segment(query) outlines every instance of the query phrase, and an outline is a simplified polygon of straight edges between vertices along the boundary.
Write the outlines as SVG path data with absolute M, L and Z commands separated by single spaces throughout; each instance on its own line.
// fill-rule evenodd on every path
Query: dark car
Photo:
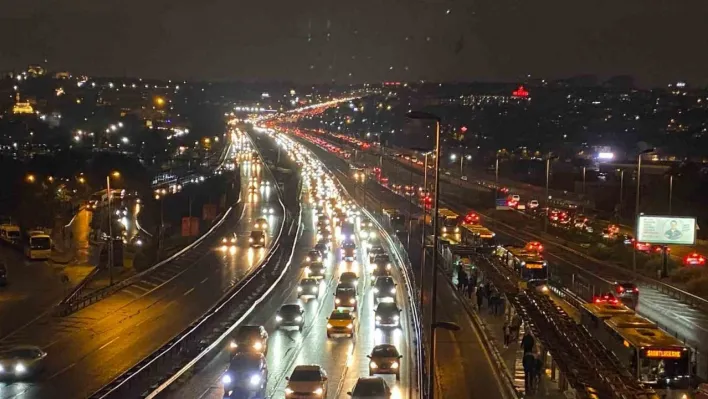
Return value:
M 305 297 L 312 297 L 319 298 L 319 292 L 320 284 L 318 279 L 312 278 L 303 278 L 300 282 L 297 288 L 297 294 L 298 298 Z
M 315 245 L 314 249 L 318 251 L 321 255 L 324 260 L 328 257 L 328 247 L 327 243 L 319 242 Z
M 391 344 L 381 344 L 375 346 L 368 358 L 370 359 L 369 368 L 369 375 L 380 374 L 395 374 L 398 381 L 400 378 L 400 360 L 402 357 L 395 346 Z
M 255 230 L 257 231 L 251 231 L 249 238 L 249 243 L 252 248 L 259 247 L 264 247 L 266 244 L 266 234 L 264 231 L 260 230 Z
M 308 252 L 305 258 L 305 262 L 321 262 L 323 261 L 323 257 L 322 253 L 318 250 L 317 249 L 313 249 Z
M 356 256 L 356 248 L 348 247 L 344 246 L 342 249 L 342 260 L 345 261 L 352 262 L 355 260 Z
M 267 354 L 268 348 L 267 342 L 268 338 L 268 334 L 263 326 L 255 325 L 247 325 L 238 327 L 232 335 L 229 344 L 229 348 L 233 357 L 236 353 L 253 352 Z
M 351 391 L 346 393 L 354 399 L 388 399 L 392 397 L 391 391 L 386 382 L 380 377 L 363 377 L 358 379 Z
M 245 398 L 254 396 L 259 397 L 265 397 L 268 377 L 267 363 L 263 354 L 257 353 L 238 353 L 231 360 L 228 368 L 222 376 L 221 380 L 224 390 L 224 398 Z
M 325 277 L 326 268 L 322 262 L 313 262 L 305 268 L 305 273 L 308 278 L 321 279 Z
M 44 369 L 44 363 L 47 353 L 38 347 L 27 345 L 20 345 L 0 351 L 0 378 L 5 378 L 22 379 L 34 376 Z
M 347 308 L 351 308 L 357 310 L 358 306 L 357 295 L 357 290 L 353 286 L 340 284 L 336 288 L 336 290 L 334 294 L 335 298 L 335 309 Z
M 638 299 L 639 294 L 639 290 L 637 286 L 633 283 L 627 282 L 615 283 L 615 292 L 617 297 L 621 299 L 629 299 L 635 301 Z
M 299 331 L 302 331 L 304 324 L 304 310 L 300 304 L 286 304 L 281 306 L 275 317 L 276 325 L 280 328 L 286 328 L 297 327 Z
M 375 263 L 371 265 L 371 282 L 375 281 L 377 278 L 391 276 L 391 264 L 389 263 L 383 264 L 379 264 Z
M 400 326 L 400 310 L 395 303 L 391 302 L 381 302 L 376 306 L 375 313 L 375 323 L 376 327 L 385 327 L 396 328 Z
M 340 275 L 339 282 L 339 284 L 345 286 L 356 287 L 358 283 L 358 278 L 355 272 L 345 272 Z
M 380 255 L 386 254 L 386 253 L 385 249 L 381 246 L 379 245 L 375 245 L 370 248 L 368 252 L 369 260 L 371 262 L 373 262 L 376 257 Z
M 380 276 L 382 277 L 377 277 L 373 284 L 374 299 L 380 301 L 385 299 L 389 299 L 394 300 L 396 292 L 396 284 L 394 280 L 391 276 Z

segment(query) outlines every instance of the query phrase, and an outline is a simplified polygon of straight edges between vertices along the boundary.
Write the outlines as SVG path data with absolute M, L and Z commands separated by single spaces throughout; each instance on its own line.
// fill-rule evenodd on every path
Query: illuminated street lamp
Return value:
M 112 194 L 110 186 L 110 177 L 119 178 L 121 174 L 117 171 L 113 171 L 108 175 L 106 177 L 107 190 L 108 200 L 108 220 L 109 236 L 108 251 L 109 249 L 108 257 L 109 279 L 109 285 L 113 286 L 113 255 L 113 243 L 114 239 L 112 229 L 112 219 L 111 204 L 113 195 Z
M 549 156 L 546 160 L 546 177 L 545 196 L 546 214 L 544 218 L 544 232 L 547 231 L 548 216 L 550 208 L 549 199 L 550 201 L 549 194 L 549 186 L 550 168 L 550 164 L 552 160 L 558 159 L 558 156 Z
M 36 179 L 34 175 L 32 174 L 28 174 L 26 177 L 26 181 L 29 183 L 34 183 Z
M 655 152 L 655 148 L 651 148 L 640 152 L 638 156 L 636 184 L 636 191 L 635 214 L 635 218 L 634 222 L 636 227 L 635 228 L 635 239 L 639 238 L 638 237 L 638 230 L 637 232 L 638 223 L 640 200 L 640 189 L 641 167 L 642 159 L 643 155 L 648 154 Z M 636 255 L 637 249 L 635 244 L 633 250 L 633 261 L 632 263 L 633 267 L 633 271 L 636 272 Z

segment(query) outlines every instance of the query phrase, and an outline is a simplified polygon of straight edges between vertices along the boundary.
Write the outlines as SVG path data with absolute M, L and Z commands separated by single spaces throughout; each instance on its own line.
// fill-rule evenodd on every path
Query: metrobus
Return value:
M 459 236 L 461 232 L 460 226 L 459 224 L 460 220 L 460 216 L 456 213 L 451 210 L 444 208 L 438 209 L 438 225 L 440 232 L 441 236 L 445 237 L 448 236 Z
M 599 303 L 587 303 L 581 307 L 581 324 L 607 348 L 611 351 L 638 381 L 656 389 L 667 390 L 664 397 L 681 398 L 687 393 L 691 371 L 691 349 L 659 328 L 656 324 L 638 315 L 632 310 L 621 304 Z
M 462 240 L 463 244 L 477 247 L 490 248 L 496 247 L 496 242 L 495 233 L 483 226 L 478 224 L 461 224 L 462 232 Z
M 528 285 L 544 292 L 548 291 L 547 283 L 548 277 L 548 263 L 540 254 L 527 252 L 524 248 L 512 246 L 498 246 L 495 250 L 495 255 L 500 259 L 502 264 L 512 270 L 520 279 L 520 280 Z
M 51 249 L 52 245 L 50 236 L 40 231 L 32 231 L 29 232 L 25 241 L 24 250 L 25 256 L 31 260 L 45 260 L 51 258 Z

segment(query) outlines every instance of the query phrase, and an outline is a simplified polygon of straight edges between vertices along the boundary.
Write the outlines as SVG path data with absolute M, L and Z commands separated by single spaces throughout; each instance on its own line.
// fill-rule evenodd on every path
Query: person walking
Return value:
M 519 338 L 519 334 L 521 325 L 521 317 L 516 313 L 515 312 L 511 319 L 510 332 L 512 336 L 512 339 L 516 340 Z
M 525 396 L 531 395 L 533 391 L 533 380 L 535 375 L 534 372 L 535 362 L 536 358 L 532 352 L 528 352 L 524 354 L 522 360 L 522 364 L 524 372 Z
M 457 285 L 458 291 L 463 291 L 466 287 L 468 279 L 467 276 L 466 272 L 462 269 L 461 265 L 460 268 L 458 272 L 458 283 Z
M 467 287 L 467 293 L 468 299 L 472 300 L 472 296 L 476 286 L 476 282 L 474 278 L 473 278 L 469 280 L 466 289 Z
M 477 304 L 478 311 L 481 311 L 484 305 L 484 291 L 483 293 L 484 288 L 481 284 L 476 290 Z
M 497 306 L 497 315 L 504 315 L 505 313 L 505 297 L 500 293 L 498 293 Z
M 535 345 L 535 340 L 528 329 L 527 329 L 525 334 L 521 342 L 521 348 L 523 349 L 524 353 L 529 353 L 533 352 Z
M 540 353 L 536 355 L 534 362 L 534 375 L 533 386 L 536 392 L 540 392 L 542 386 L 541 384 L 544 371 L 544 366 L 541 354 Z
M 510 343 L 510 324 L 509 320 L 505 320 L 504 324 L 503 325 L 504 348 L 507 349 Z

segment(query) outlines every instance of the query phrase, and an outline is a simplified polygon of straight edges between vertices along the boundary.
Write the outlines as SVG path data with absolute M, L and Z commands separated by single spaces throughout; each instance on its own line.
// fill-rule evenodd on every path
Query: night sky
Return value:
M 357 82 L 391 80 L 520 80 L 530 73 L 533 77 L 554 78 L 590 73 L 604 77 L 617 74 L 632 74 L 642 86 L 664 85 L 681 79 L 696 85 L 708 85 L 708 0 L 391 0 L 264 0 L 258 1 L 226 0 L 0 0 L 0 72 L 48 59 L 50 69 L 105 76 L 124 76 L 220 80 L 272 80 Z

